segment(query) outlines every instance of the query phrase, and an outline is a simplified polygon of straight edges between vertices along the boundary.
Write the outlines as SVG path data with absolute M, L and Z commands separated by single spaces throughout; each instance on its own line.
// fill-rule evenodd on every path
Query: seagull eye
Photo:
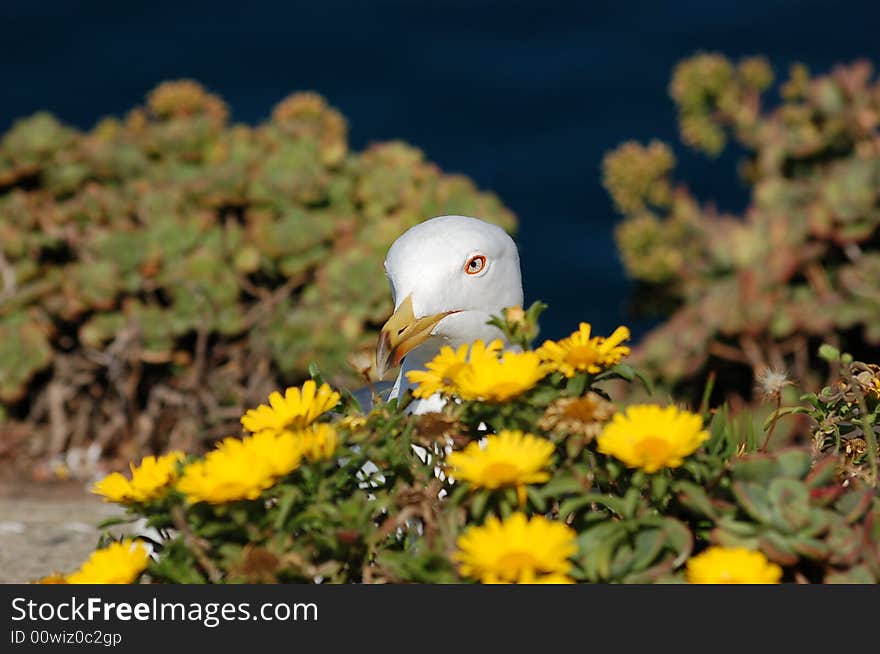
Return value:
M 484 268 L 486 264 L 486 257 L 482 255 L 475 255 L 469 259 L 465 266 L 465 272 L 470 275 L 474 275 L 480 273 Z

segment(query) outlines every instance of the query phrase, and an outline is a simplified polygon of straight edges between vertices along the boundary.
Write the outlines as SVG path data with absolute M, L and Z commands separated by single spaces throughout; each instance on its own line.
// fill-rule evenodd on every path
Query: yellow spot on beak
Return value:
M 412 303 L 412 295 L 409 295 L 398 307 L 382 328 L 378 342 L 376 359 L 378 376 L 381 380 L 390 368 L 398 366 L 404 357 L 411 351 L 430 337 L 433 329 L 443 318 L 458 312 L 454 310 L 417 318 L 413 312 Z

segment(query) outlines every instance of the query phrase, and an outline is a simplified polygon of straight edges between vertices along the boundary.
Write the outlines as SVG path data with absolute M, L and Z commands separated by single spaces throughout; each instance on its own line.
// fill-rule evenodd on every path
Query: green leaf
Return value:
M 673 518 L 663 518 L 663 525 L 668 541 L 674 548 L 677 553 L 673 563 L 674 567 L 678 567 L 685 562 L 692 552 L 694 540 L 690 529 L 682 522 Z
M 302 494 L 298 488 L 294 487 L 290 487 L 285 490 L 280 499 L 278 505 L 278 512 L 274 522 L 274 526 L 276 530 L 280 530 L 286 521 L 295 502 Z
M 810 469 L 812 462 L 812 456 L 810 452 L 805 449 L 793 449 L 783 450 L 775 455 L 784 476 L 800 479 L 804 477 Z
M 609 368 L 608 368 L 606 372 L 596 377 L 596 381 L 606 378 L 610 378 L 616 376 L 625 380 L 625 381 L 632 382 L 635 377 L 635 371 L 630 365 L 619 363 Z
M 731 472 L 733 479 L 747 481 L 757 482 L 766 484 L 778 474 L 778 467 L 776 461 L 772 458 L 766 455 L 755 454 L 747 456 L 733 462 Z
M 758 527 L 753 523 L 738 520 L 729 516 L 722 516 L 717 522 L 719 528 L 732 535 L 743 538 L 751 538 L 757 533 Z
M 634 517 L 640 501 L 641 499 L 641 492 L 636 488 L 629 488 L 625 494 L 623 500 L 623 513 L 621 513 L 622 517 L 627 518 Z
M 583 569 L 587 578 L 592 581 L 607 580 L 610 575 L 612 558 L 618 544 L 626 538 L 626 531 L 620 522 L 604 522 L 587 530 L 580 535 L 578 539 L 580 547 L 580 558 Z
M 677 581 L 671 575 L 675 565 L 673 557 L 670 554 L 662 558 L 660 562 L 642 571 L 629 573 L 622 581 L 628 584 L 651 584 Z
M 805 483 L 809 488 L 814 489 L 825 486 L 833 482 L 835 475 L 838 461 L 836 457 L 829 456 L 817 462 L 805 479 Z
M 632 561 L 630 566 L 626 572 L 642 570 L 648 567 L 658 556 L 664 548 L 667 542 L 667 535 L 663 530 L 656 528 L 650 528 L 639 531 L 635 537 Z
M 308 365 L 308 372 L 310 376 L 316 383 L 319 386 L 326 383 L 320 371 L 316 362 L 310 362 Z
M 359 401 L 351 391 L 344 387 L 341 391 L 342 401 L 345 406 L 349 407 L 358 413 L 363 413 L 363 409 Z
M 563 475 L 558 475 L 552 478 L 545 484 L 541 487 L 546 496 L 556 496 L 569 493 L 580 494 L 584 492 L 584 487 L 581 481 L 571 476 Z
M 661 502 L 665 497 L 669 488 L 669 478 L 661 471 L 651 476 L 651 496 L 655 502 Z
M 587 493 L 579 496 L 567 499 L 560 504 L 559 511 L 560 516 L 566 516 L 577 511 L 586 506 L 594 503 L 604 506 L 621 517 L 627 515 L 627 505 L 623 498 L 616 497 L 616 496 L 593 493 Z
M 839 360 L 840 356 L 840 351 L 836 348 L 829 344 L 825 343 L 819 347 L 818 352 L 819 357 L 827 361 L 832 362 Z
M 539 301 L 534 301 L 529 307 L 526 311 L 526 316 L 529 321 L 537 323 L 539 317 L 549 306 L 543 302 Z
M 578 396 L 582 395 L 586 387 L 587 379 L 587 374 L 580 373 L 569 379 L 566 385 L 566 393 L 571 396 Z
M 471 503 L 471 515 L 477 519 L 481 519 L 485 512 L 486 507 L 490 494 L 488 490 L 480 490 L 474 494 Z
M 617 580 L 624 576 L 632 568 L 634 555 L 632 546 L 627 541 L 619 544 L 613 552 L 610 567 L 606 577 L 609 580 Z
M 767 494 L 763 487 L 755 483 L 749 482 L 736 481 L 732 484 L 731 489 L 739 504 L 751 518 L 763 524 L 773 524 L 775 515 L 773 507 Z
M 636 378 L 643 384 L 649 395 L 653 395 L 653 386 L 650 380 L 646 377 L 644 373 L 624 363 L 619 363 L 594 376 L 594 381 L 598 382 L 610 379 L 622 379 L 630 383 Z
M 708 376 L 702 395 L 699 410 L 699 414 L 705 416 L 709 409 L 710 398 L 715 385 L 716 377 L 715 371 L 711 371 Z
M 112 517 L 104 520 L 98 523 L 97 527 L 100 531 L 110 527 L 125 524 L 130 524 L 140 519 L 136 516 L 126 516 L 122 517 Z
M 798 561 L 798 556 L 788 541 L 780 535 L 774 532 L 766 532 L 758 538 L 760 548 L 768 558 L 782 565 L 790 566 L 795 565 Z
M 542 513 L 546 511 L 546 500 L 544 496 L 538 488 L 531 486 L 526 487 L 527 496 L 535 508 Z
M 844 494 L 835 504 L 835 508 L 844 518 L 846 522 L 852 524 L 861 518 L 867 510 L 871 503 L 873 495 L 871 491 L 866 490 L 864 491 L 854 491 Z
M 877 582 L 867 566 L 863 565 L 859 565 L 845 571 L 832 571 L 824 578 L 824 583 L 829 584 L 876 584 Z
M 766 431 L 774 421 L 787 415 L 807 412 L 806 408 L 799 406 L 790 406 L 788 407 L 782 407 L 777 411 L 771 412 L 765 420 L 763 424 L 763 430 Z
M 678 501 L 686 507 L 700 515 L 714 519 L 718 514 L 708 495 L 701 486 L 685 480 L 679 480 L 673 486 L 673 490 L 678 493 Z
M 774 523 L 786 533 L 794 533 L 810 523 L 811 512 L 809 491 L 806 486 L 796 480 L 780 478 L 772 481 L 767 491 L 767 496 L 772 504 L 775 517 Z
M 863 535 L 859 529 L 854 529 L 845 524 L 835 524 L 829 531 L 824 541 L 830 551 L 829 564 L 840 566 L 851 566 L 859 560 L 861 554 Z
M 827 558 L 829 551 L 829 547 L 822 541 L 814 538 L 804 537 L 797 537 L 790 540 L 789 543 L 794 552 L 803 557 L 816 561 L 821 561 Z

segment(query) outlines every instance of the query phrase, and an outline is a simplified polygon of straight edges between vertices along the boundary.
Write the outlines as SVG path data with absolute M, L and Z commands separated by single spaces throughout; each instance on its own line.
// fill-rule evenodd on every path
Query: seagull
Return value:
M 390 368 L 399 365 L 400 371 L 388 399 L 401 397 L 410 387 L 406 372 L 423 369 L 446 345 L 454 348 L 480 339 L 487 343 L 497 338 L 507 343 L 501 330 L 487 323 L 492 315 L 500 315 L 504 308 L 523 305 L 523 295 L 519 256 L 515 242 L 502 228 L 476 218 L 457 215 L 447 215 L 430 219 L 407 230 L 390 247 L 383 265 L 390 284 L 395 310 L 381 330 L 377 350 L 377 369 L 380 380 Z M 409 408 L 410 413 L 421 414 L 440 410 L 445 402 L 438 393 L 429 398 L 414 401 Z

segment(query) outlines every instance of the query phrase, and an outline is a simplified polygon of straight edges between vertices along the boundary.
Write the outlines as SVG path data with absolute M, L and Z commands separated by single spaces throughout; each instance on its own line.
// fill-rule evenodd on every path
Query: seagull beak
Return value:
M 412 307 L 412 296 L 410 295 L 399 306 L 381 329 L 377 350 L 377 371 L 380 379 L 384 378 L 385 373 L 391 368 L 398 366 L 403 358 L 411 351 L 430 337 L 432 328 L 443 319 L 458 311 L 449 311 L 419 318 L 415 317 Z

